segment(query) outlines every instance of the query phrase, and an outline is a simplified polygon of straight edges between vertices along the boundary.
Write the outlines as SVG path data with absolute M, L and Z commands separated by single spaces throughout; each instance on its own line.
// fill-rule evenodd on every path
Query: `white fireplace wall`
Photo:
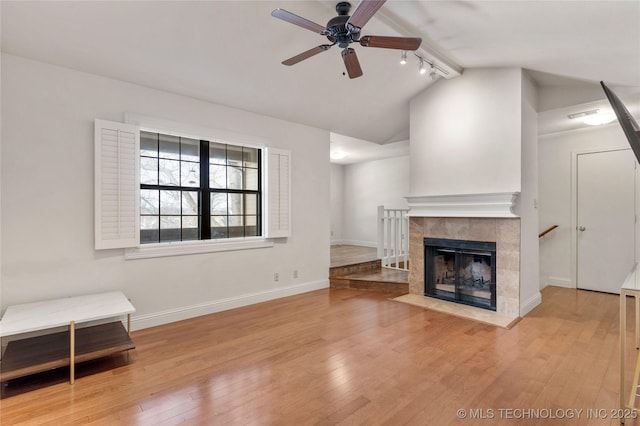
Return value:
M 414 98 L 411 103 L 410 147 L 411 151 L 410 178 L 410 200 L 440 196 L 464 195 L 486 197 L 495 193 L 520 194 L 514 211 L 519 217 L 519 291 L 517 295 L 517 313 L 524 315 L 541 302 L 538 266 L 537 157 L 537 89 L 526 72 L 518 68 L 467 69 L 461 77 L 450 80 L 441 80 Z M 471 214 L 450 214 L 445 217 L 481 217 Z M 435 216 L 424 212 L 419 212 L 413 216 Z
M 521 127 L 522 70 L 518 68 L 487 69 L 467 69 L 462 76 L 449 80 L 440 80 L 411 101 L 410 112 L 410 148 L 411 152 L 410 175 L 410 196 L 514 192 L 521 192 Z

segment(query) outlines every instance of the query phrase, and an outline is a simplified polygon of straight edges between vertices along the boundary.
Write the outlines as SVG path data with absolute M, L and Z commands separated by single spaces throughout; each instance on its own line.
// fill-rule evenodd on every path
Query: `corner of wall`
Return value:
M 537 293 L 533 295 L 528 299 L 520 303 L 520 316 L 523 317 L 533 310 L 536 307 L 541 304 L 542 300 L 541 292 L 540 294 L 539 290 Z

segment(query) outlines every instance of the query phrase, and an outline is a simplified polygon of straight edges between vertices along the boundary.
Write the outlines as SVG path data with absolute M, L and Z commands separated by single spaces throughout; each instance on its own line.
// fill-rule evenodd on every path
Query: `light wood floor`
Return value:
M 377 248 L 349 245 L 332 245 L 330 248 L 331 267 L 350 265 L 365 262 L 372 261 L 378 259 L 377 254 Z
M 76 385 L 67 384 L 63 371 L 49 373 L 30 379 L 13 381 L 4 387 L 0 408 L 0 424 L 37 424 L 166 425 L 179 424 L 204 425 L 408 424 L 421 425 L 615 425 L 609 411 L 618 405 L 618 296 L 550 287 L 543 290 L 543 304 L 509 330 L 486 325 L 389 300 L 385 294 L 350 290 L 322 290 L 132 333 L 137 347 L 128 358 L 123 355 L 78 367 Z M 513 419 L 498 409 L 534 409 L 604 409 L 607 419 L 587 418 L 586 412 L 572 420 Z M 495 419 L 459 419 L 456 412 L 460 409 L 494 410 Z

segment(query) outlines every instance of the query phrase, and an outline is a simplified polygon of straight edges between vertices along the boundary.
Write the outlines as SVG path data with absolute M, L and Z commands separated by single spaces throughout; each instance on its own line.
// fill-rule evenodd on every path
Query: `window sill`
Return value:
M 201 241 L 148 244 L 135 248 L 129 248 L 125 249 L 125 259 L 129 260 L 153 258 L 207 253 L 233 251 L 254 249 L 269 248 L 273 247 L 274 243 L 261 238 L 257 239 L 245 239 L 225 241 Z

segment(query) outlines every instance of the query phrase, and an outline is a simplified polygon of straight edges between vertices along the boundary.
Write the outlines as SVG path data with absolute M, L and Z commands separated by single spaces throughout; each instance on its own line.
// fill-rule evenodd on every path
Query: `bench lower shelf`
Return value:
M 0 382 L 70 365 L 70 338 L 69 331 L 65 331 L 9 342 L 0 362 Z M 122 323 L 118 321 L 99 325 L 75 329 L 75 363 L 87 361 L 136 348 Z

